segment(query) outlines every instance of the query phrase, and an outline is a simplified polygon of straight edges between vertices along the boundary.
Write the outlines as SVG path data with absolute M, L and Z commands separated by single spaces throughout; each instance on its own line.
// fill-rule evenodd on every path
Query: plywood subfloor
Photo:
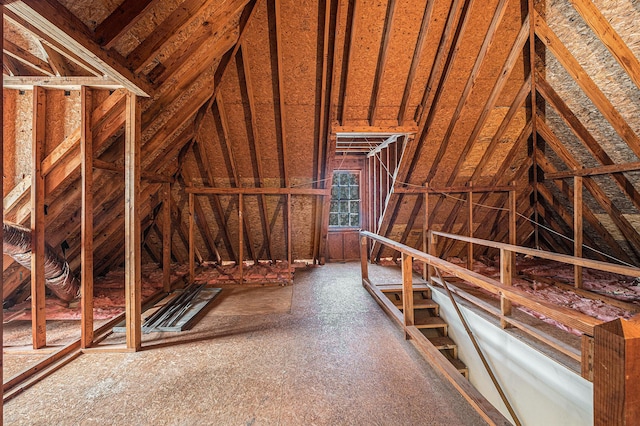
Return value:
M 375 425 L 428 424 L 476 425 L 485 424 L 461 396 L 428 365 L 361 286 L 359 264 L 349 262 L 297 271 L 293 288 L 276 288 L 271 291 L 291 292 L 291 311 L 247 314 L 248 308 L 239 307 L 238 315 L 216 313 L 216 306 L 190 331 L 183 333 L 154 333 L 142 336 L 146 350 L 136 353 L 87 353 L 5 405 L 5 424 L 132 424 L 229 425 L 370 424 Z M 107 343 L 119 343 L 123 337 L 115 335 Z

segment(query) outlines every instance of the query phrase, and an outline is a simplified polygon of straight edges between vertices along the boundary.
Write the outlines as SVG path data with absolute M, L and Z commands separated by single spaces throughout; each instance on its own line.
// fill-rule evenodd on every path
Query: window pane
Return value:
M 360 202 L 359 179 L 359 172 L 353 172 L 339 171 L 333 173 L 332 182 L 329 224 L 330 226 L 347 227 L 356 227 L 360 226 L 359 215 L 360 217 Z
M 354 186 L 350 188 L 350 199 L 355 200 L 359 199 L 359 188 L 356 186 Z
M 355 186 L 359 185 L 359 175 L 356 173 L 354 173 L 349 175 L 350 177 L 350 184 Z
M 359 214 L 352 214 L 350 215 L 351 221 L 350 226 L 359 226 Z
M 349 183 L 349 174 L 345 173 L 341 173 L 343 174 L 340 174 L 340 185 L 345 186 L 347 186 Z
M 355 201 L 350 201 L 350 213 L 359 213 L 359 202 Z
M 332 226 L 337 226 L 339 225 L 338 220 L 338 214 L 336 213 L 330 213 L 329 220 L 329 225 Z
M 349 210 L 349 202 L 347 201 L 339 201 L 339 212 L 348 212 Z
M 349 219 L 349 214 L 347 213 L 340 213 L 339 216 L 339 226 L 350 226 Z
M 330 212 L 334 213 L 338 212 L 338 202 L 336 201 L 331 201 L 330 208 Z

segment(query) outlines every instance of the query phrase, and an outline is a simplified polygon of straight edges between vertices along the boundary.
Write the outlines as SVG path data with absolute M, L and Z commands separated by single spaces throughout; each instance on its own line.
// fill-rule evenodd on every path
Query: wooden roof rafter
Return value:
M 385 68 L 388 54 L 390 37 L 393 26 L 395 9 L 396 7 L 396 0 L 388 0 L 383 33 L 381 40 L 379 53 L 376 68 L 372 92 L 369 104 L 369 109 L 368 120 L 370 126 L 375 126 L 377 109 L 380 93 L 382 80 L 384 76 Z
M 115 10 L 96 27 L 94 34 L 97 41 L 102 47 L 109 49 L 130 29 L 135 25 L 154 4 L 158 0 L 124 0 Z
M 134 74 L 125 66 L 124 61 L 117 52 L 104 50 L 95 40 L 92 33 L 87 26 L 67 9 L 54 0 L 46 0 L 32 1 L 22 0 L 6 4 L 5 8 L 16 14 L 35 27 L 39 28 L 59 43 L 72 49 L 85 61 L 117 81 L 123 86 L 139 96 L 150 96 L 154 90 L 144 76 Z
M 337 112 L 336 119 L 341 126 L 345 124 L 345 112 L 348 106 L 349 94 L 349 66 L 352 62 L 353 56 L 353 47 L 355 43 L 357 31 L 357 4 L 358 0 L 349 0 L 347 15 L 348 24 L 346 29 L 344 50 L 343 55 L 341 69 L 341 77 L 337 105 Z M 327 30 L 325 26 L 325 31 Z

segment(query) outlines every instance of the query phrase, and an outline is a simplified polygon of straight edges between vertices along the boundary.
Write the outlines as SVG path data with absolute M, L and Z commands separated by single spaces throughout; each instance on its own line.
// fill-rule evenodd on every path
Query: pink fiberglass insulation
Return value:
M 68 262 L 59 258 L 48 244 L 45 244 L 45 263 L 44 267 L 45 271 L 45 285 L 59 298 L 64 301 L 68 302 L 79 296 L 79 283 L 71 271 Z M 30 270 L 31 268 L 31 255 L 32 247 L 31 230 L 16 224 L 4 222 L 3 227 L 4 236 L 3 241 L 3 253 L 8 255 L 21 265 Z

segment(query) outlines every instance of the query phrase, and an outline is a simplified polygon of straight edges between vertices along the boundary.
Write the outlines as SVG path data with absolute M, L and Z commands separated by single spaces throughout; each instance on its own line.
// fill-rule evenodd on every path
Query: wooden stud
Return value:
M 583 251 L 583 178 L 577 175 L 574 179 L 574 249 L 574 256 L 578 257 L 582 257 Z M 583 288 L 583 273 L 581 266 L 575 265 L 574 268 L 574 286 L 577 288 Z
M 243 194 L 239 192 L 238 197 L 238 222 L 239 230 L 238 228 L 239 236 L 239 253 L 238 257 L 239 279 L 239 283 L 242 284 L 243 280 L 244 252 L 244 239 L 243 235 L 244 223 L 244 205 Z
M 361 270 L 362 280 L 368 279 L 368 242 L 366 236 L 360 236 L 360 250 Z
M 4 137 L 0 132 L 0 187 L 4 187 Z M 2 80 L 0 82 L 0 128 L 4 128 L 4 107 L 4 93 Z M 4 341 L 4 315 L 3 310 L 0 310 L 0 341 Z M 0 383 L 4 383 L 4 375 L 3 370 L 4 358 L 3 353 L 0 352 Z M 4 40 L 4 18 L 0 22 L 0 40 Z M 0 267 L 4 272 L 4 263 L 3 256 L 0 256 Z M 4 288 L 4 279 L 1 273 L 0 276 L 0 288 Z M 0 419 L 3 419 L 3 403 L 0 403 Z M 0 207 L 0 214 L 4 219 L 4 203 Z M 0 240 L 4 240 L 3 227 L 0 230 Z M 0 57 L 0 68 L 2 68 L 3 62 L 3 57 Z
M 125 152 L 125 287 L 126 299 L 125 303 L 126 323 L 126 345 L 128 349 L 138 351 L 141 347 L 141 262 L 140 225 L 140 164 L 141 126 L 141 110 L 138 98 L 134 93 L 127 93 L 126 99 Z
M 426 253 L 428 252 L 428 247 L 429 243 L 428 241 L 430 226 L 430 214 L 429 195 L 426 191 L 423 195 L 424 199 L 423 203 L 425 207 L 424 209 L 423 230 L 423 234 L 422 251 Z M 423 262 L 423 279 L 428 282 L 430 282 L 431 273 L 430 266 L 427 262 Z M 425 189 L 429 190 L 428 189 L 428 183 L 425 183 Z
M 511 286 L 513 273 L 512 267 L 514 254 L 512 251 L 505 249 L 500 249 L 500 282 L 505 285 Z M 512 310 L 512 305 L 510 300 L 502 293 L 500 297 L 501 307 L 501 314 L 504 316 L 511 316 Z M 510 326 L 508 322 L 504 319 L 501 319 L 501 327 L 506 328 Z
M 342 77 L 339 90 L 338 101 L 337 120 L 340 126 L 344 126 L 346 121 L 345 116 L 348 105 L 349 96 L 349 65 L 352 63 L 353 49 L 355 43 L 357 31 L 357 24 L 358 0 L 349 0 L 348 16 L 349 24 L 347 28 L 348 35 L 345 35 L 345 44 L 342 65 Z
M 413 258 L 403 252 L 402 255 L 402 273 L 403 287 L 402 291 L 403 297 L 403 309 L 404 323 L 405 327 L 414 326 L 414 311 L 413 288 L 412 276 L 413 272 L 412 266 L 413 264 Z M 405 333 L 405 338 L 409 339 L 410 337 L 408 333 Z
M 473 201 L 473 192 L 469 192 L 467 196 L 468 208 L 468 229 L 469 237 L 473 239 L 473 229 L 474 231 L 473 222 L 474 218 L 473 213 L 474 208 Z M 467 269 L 473 270 L 473 243 L 469 242 L 467 246 Z
M 194 194 L 189 192 L 188 197 L 189 214 L 188 217 L 188 240 L 189 262 L 189 283 L 193 283 L 195 279 L 195 254 L 194 247 L 195 249 L 194 232 L 195 225 L 194 198 Z
M 86 348 L 91 347 L 93 342 L 93 275 L 94 271 L 93 250 L 93 168 L 93 141 L 91 120 L 93 108 L 93 95 L 91 90 L 83 86 L 81 90 L 81 188 L 82 192 L 81 197 L 81 242 L 82 246 L 81 257 L 81 347 Z
M 517 245 L 517 193 L 515 189 L 516 182 L 515 179 L 512 183 L 514 189 L 509 192 L 509 197 L 508 201 L 509 205 L 509 231 L 508 235 L 509 239 L 509 244 Z M 511 261 L 512 260 L 511 270 L 514 277 L 517 273 L 516 268 L 516 259 L 513 255 Z
M 389 0 L 387 4 L 386 14 L 383 33 L 376 68 L 369 108 L 369 115 L 368 120 L 370 126 L 375 126 L 377 109 L 381 87 L 381 82 L 383 78 L 386 64 L 390 37 L 393 26 L 396 0 Z
M 171 291 L 171 245 L 172 241 L 171 218 L 171 184 L 168 183 L 163 184 L 162 197 L 163 206 L 162 207 L 162 239 L 163 247 L 162 251 L 163 283 L 163 290 L 167 293 Z
M 44 177 L 42 173 L 42 161 L 44 157 L 46 117 L 46 95 L 45 90 L 39 87 L 34 87 L 33 96 L 32 150 L 31 193 L 31 227 L 32 237 L 31 272 L 31 300 L 32 322 L 32 334 L 33 348 L 38 349 L 46 346 L 46 323 L 45 278 L 44 266 L 45 258 L 45 211 L 44 207 L 45 197 Z

